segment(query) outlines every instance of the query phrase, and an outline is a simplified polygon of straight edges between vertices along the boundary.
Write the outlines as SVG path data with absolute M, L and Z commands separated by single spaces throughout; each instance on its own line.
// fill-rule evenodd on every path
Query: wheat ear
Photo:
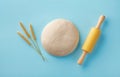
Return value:
M 27 36 L 29 39 L 30 37 L 30 35 L 27 31 L 22 22 L 20 22 L 20 25 L 22 29 Z
M 32 28 L 32 24 L 30 24 L 30 31 L 32 35 L 32 37 L 35 41 L 36 39 L 36 38 L 33 27 Z
M 17 34 L 30 46 L 31 46 L 31 44 L 29 40 L 25 37 L 24 36 L 23 34 L 18 31 L 17 30 Z

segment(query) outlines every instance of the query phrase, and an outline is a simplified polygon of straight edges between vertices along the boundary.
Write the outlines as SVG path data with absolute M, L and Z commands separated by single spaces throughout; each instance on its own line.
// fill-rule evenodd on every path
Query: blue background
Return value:
M 114 77 L 120 77 L 120 0 L 0 0 L 0 77 Z M 78 29 L 80 33 L 80 41 L 78 46 L 75 51 L 71 54 L 67 56 L 63 57 L 56 57 L 52 56 L 45 52 L 45 51 L 40 42 L 40 36 L 43 29 L 47 23 L 56 18 L 63 18 L 67 19 L 71 21 L 75 24 Z M 81 47 L 91 27 L 95 26 L 99 17 L 102 13 L 106 16 L 106 20 L 102 26 L 102 34 L 95 48 L 91 54 L 87 55 L 87 57 L 83 65 L 79 65 L 78 66 L 77 61 L 81 53 L 82 52 Z M 22 31 L 18 23 L 20 22 L 21 20 L 25 25 L 28 30 L 29 30 L 29 24 L 32 23 L 35 30 L 35 32 L 37 36 L 37 40 L 41 49 L 43 53 L 47 58 L 49 62 L 43 62 L 38 54 L 31 48 L 17 35 L 16 31 L 18 30 L 22 32 Z

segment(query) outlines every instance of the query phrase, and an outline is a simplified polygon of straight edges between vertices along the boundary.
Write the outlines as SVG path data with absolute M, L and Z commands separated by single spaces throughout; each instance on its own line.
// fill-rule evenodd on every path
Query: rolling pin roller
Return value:
M 84 43 L 82 47 L 83 52 L 81 56 L 78 61 L 78 64 L 82 64 L 85 57 L 87 53 L 90 53 L 93 49 L 100 35 L 101 31 L 100 32 L 100 27 L 105 18 L 105 16 L 101 15 L 96 26 L 97 27 L 93 27 L 87 37 L 85 42 Z

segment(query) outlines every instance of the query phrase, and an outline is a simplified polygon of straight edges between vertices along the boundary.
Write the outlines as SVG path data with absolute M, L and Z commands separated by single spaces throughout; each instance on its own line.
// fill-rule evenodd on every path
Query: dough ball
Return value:
M 79 41 L 79 33 L 75 26 L 70 21 L 63 19 L 57 19 L 55 20 L 54 20 L 46 25 L 42 33 L 41 38 L 41 42 L 46 51 L 51 54 L 57 56 L 64 56 L 69 54 L 74 51 L 75 47 L 76 48 Z

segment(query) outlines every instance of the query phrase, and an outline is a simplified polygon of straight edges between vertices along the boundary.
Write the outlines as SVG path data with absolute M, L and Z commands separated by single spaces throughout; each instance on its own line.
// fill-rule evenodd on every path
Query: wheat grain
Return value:
M 22 29 L 27 36 L 29 39 L 30 37 L 30 35 L 27 31 L 22 22 L 20 22 L 20 25 Z
M 23 34 L 18 31 L 17 32 L 17 33 L 27 44 L 31 46 L 31 44 L 29 40 L 25 37 L 24 36 Z
M 36 39 L 36 38 L 33 27 L 32 28 L 32 24 L 30 24 L 30 31 L 32 35 L 32 37 L 35 41 Z

